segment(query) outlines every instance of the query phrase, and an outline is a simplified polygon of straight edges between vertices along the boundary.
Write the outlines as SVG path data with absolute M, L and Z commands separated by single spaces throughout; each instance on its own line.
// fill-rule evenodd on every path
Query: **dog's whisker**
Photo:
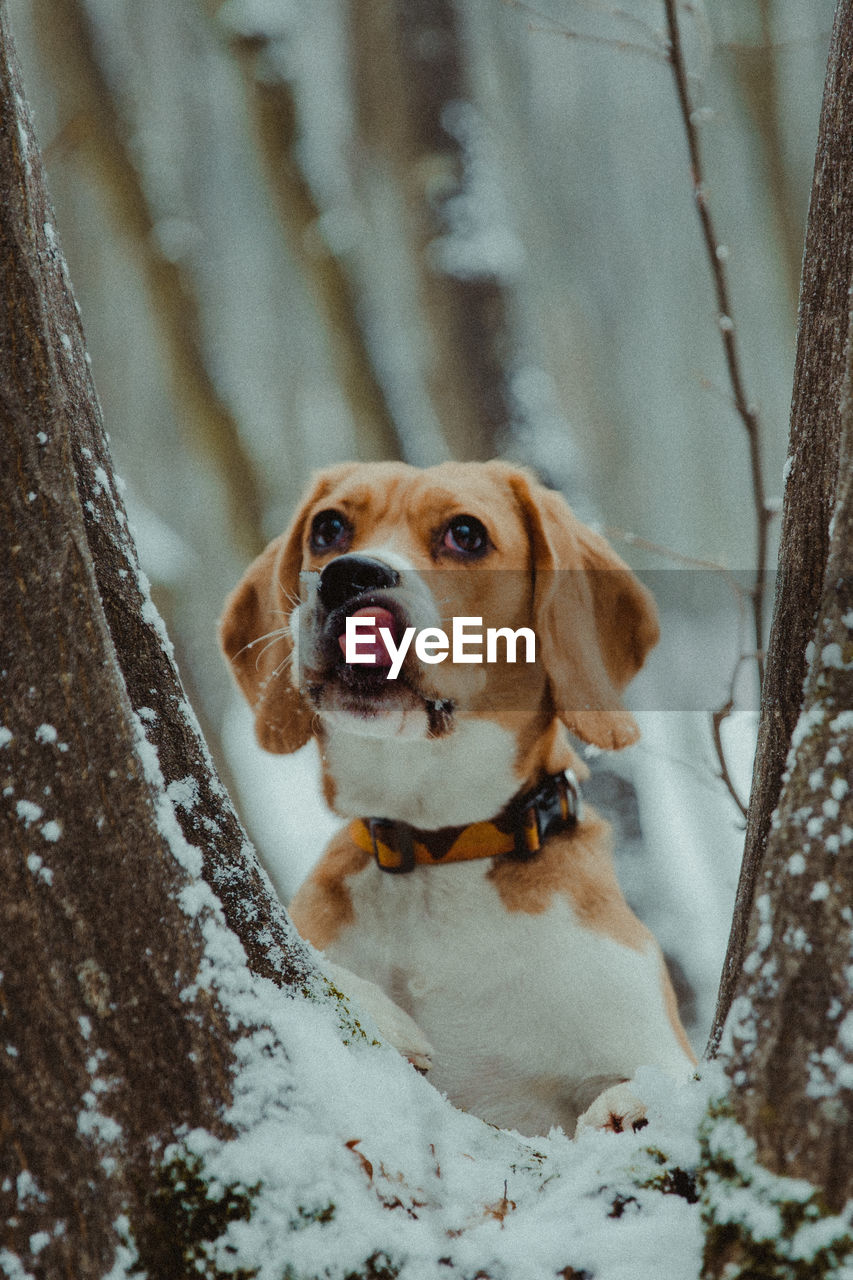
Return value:
M 257 645 L 269 640 L 272 644 L 278 639 L 288 636 L 288 627 L 283 627 L 254 638 L 248 642 L 235 652 L 232 660 L 235 660 L 247 652 L 254 649 Z M 264 648 L 259 657 L 266 651 Z
M 278 678 L 285 669 L 289 663 L 292 663 L 294 656 L 293 651 L 290 651 L 275 668 L 272 673 L 272 678 Z
M 283 639 L 288 638 L 288 630 L 285 628 L 268 638 L 268 642 L 257 656 L 256 663 L 256 670 L 258 664 L 265 653 L 276 644 Z

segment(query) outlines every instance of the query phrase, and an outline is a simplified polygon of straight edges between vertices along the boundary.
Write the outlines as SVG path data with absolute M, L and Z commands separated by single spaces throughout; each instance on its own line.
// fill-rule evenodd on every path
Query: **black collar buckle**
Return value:
M 512 857 L 526 862 L 537 854 L 549 836 L 574 827 L 581 818 L 581 806 L 579 788 L 575 774 L 569 769 L 562 773 L 547 776 L 534 790 L 519 798 L 518 821 L 515 832 L 515 848 Z
M 378 865 L 382 870 L 392 874 L 403 874 L 412 871 L 415 866 L 415 855 L 413 829 L 406 823 L 388 819 L 368 818 L 367 825 L 371 840 L 373 855 Z

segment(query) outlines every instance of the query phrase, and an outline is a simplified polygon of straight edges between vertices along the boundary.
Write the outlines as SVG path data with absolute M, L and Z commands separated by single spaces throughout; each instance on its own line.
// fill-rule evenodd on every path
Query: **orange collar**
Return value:
M 393 873 L 405 873 L 420 865 L 429 866 L 507 855 L 523 861 L 534 857 L 549 836 L 574 827 L 580 819 L 581 805 L 577 781 L 571 770 L 563 773 L 548 775 L 535 787 L 518 795 L 493 819 L 457 827 L 423 830 L 395 820 L 377 818 L 355 819 L 349 825 L 349 836 L 359 848 L 373 856 L 381 870 Z

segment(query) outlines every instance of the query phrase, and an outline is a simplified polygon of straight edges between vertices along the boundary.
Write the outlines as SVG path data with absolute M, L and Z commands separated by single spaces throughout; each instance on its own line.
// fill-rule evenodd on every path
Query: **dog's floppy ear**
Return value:
M 285 534 L 274 540 L 253 562 L 226 601 L 219 629 L 219 641 L 239 686 L 254 712 L 256 738 L 264 749 L 274 753 L 291 753 L 306 743 L 312 735 L 312 714 L 294 683 L 292 639 L 288 625 L 292 609 L 298 600 L 303 536 L 308 513 L 334 481 L 342 476 L 345 466 L 319 473 Z
M 620 692 L 641 667 L 648 652 L 660 637 L 655 600 L 604 540 L 577 520 L 561 496 L 533 482 L 524 472 L 516 472 L 510 481 L 528 522 L 535 574 L 534 627 L 549 680 L 556 712 L 568 729 L 583 740 L 603 748 L 617 749 L 635 742 L 640 732 L 632 715 L 620 705 Z

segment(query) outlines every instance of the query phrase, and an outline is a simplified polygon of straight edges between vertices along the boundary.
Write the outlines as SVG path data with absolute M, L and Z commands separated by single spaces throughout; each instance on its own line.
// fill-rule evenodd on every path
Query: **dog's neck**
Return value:
M 320 746 L 326 798 L 331 807 L 343 817 L 375 816 L 396 820 L 427 831 L 491 819 L 542 772 L 554 772 L 571 767 L 582 768 L 562 735 L 554 727 L 537 735 L 531 744 L 520 743 L 518 733 L 491 719 L 462 719 L 448 737 L 418 739 L 380 738 L 357 735 L 337 726 L 321 735 Z

